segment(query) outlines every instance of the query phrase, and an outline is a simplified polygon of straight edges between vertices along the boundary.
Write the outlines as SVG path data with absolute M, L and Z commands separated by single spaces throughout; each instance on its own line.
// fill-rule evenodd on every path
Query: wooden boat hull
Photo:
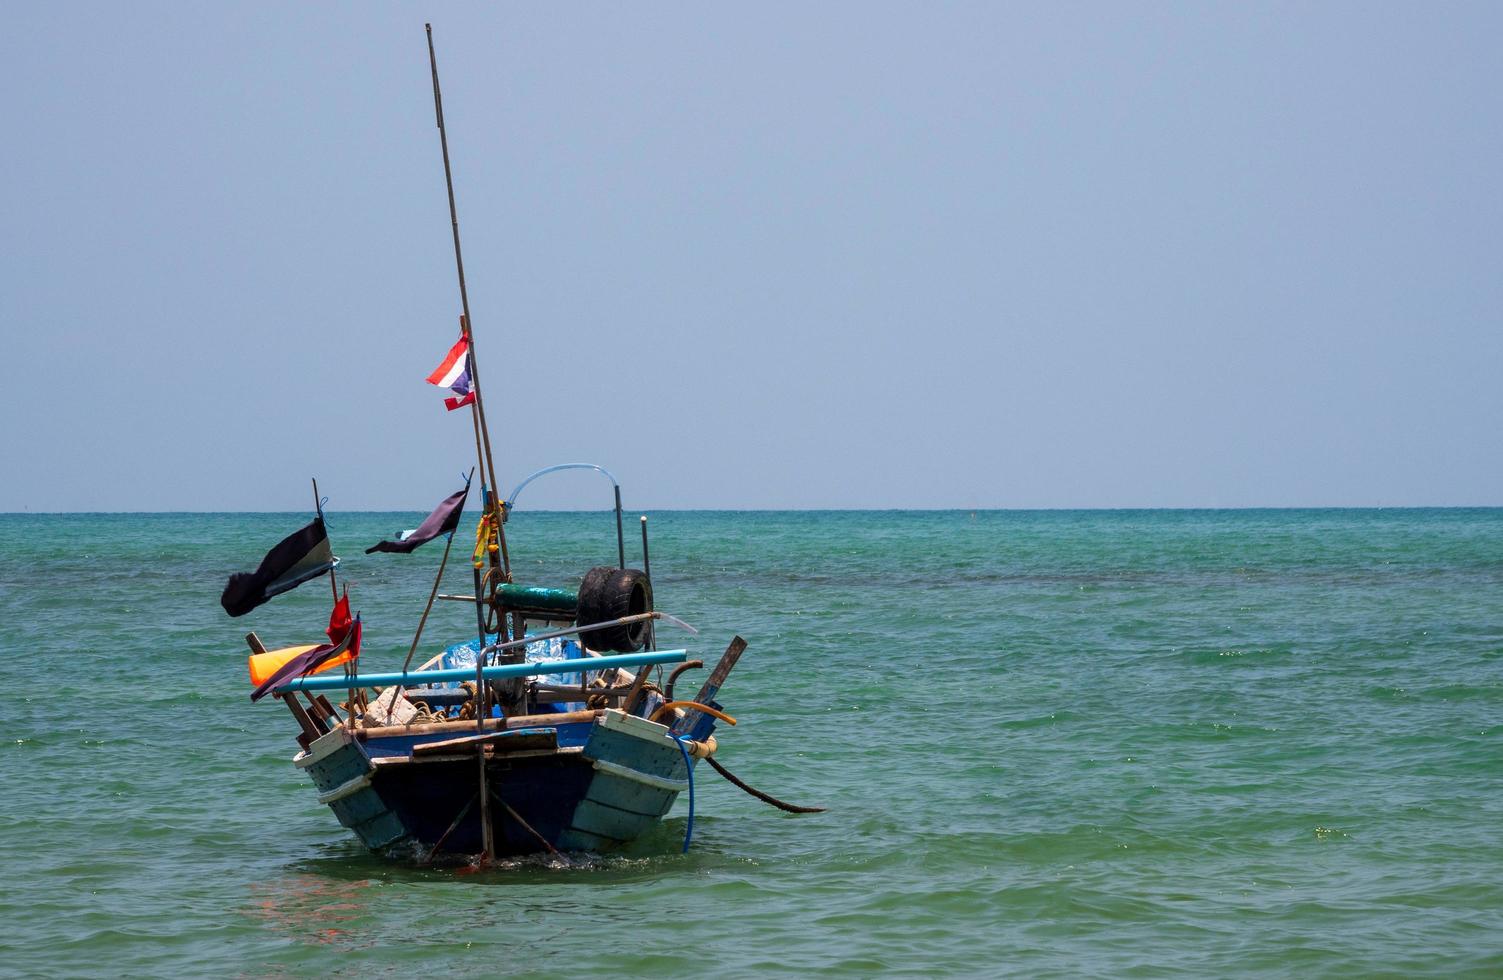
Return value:
M 657 824 L 671 809 L 679 793 L 688 788 L 693 764 L 663 726 L 610 710 L 589 721 L 569 721 L 553 726 L 530 726 L 494 733 L 485 746 L 487 783 L 492 795 L 490 814 L 496 855 L 518 855 L 546 851 L 609 851 L 635 841 Z M 379 853 L 474 854 L 482 851 L 481 809 L 477 804 L 479 746 L 456 744 L 453 730 L 365 737 L 338 727 L 315 741 L 293 761 L 313 780 L 320 799 L 369 848 Z

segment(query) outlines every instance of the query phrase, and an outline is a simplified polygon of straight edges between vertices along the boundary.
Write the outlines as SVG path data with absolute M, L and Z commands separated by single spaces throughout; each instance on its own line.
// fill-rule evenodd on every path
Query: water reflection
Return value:
M 251 901 L 246 914 L 281 936 L 308 944 L 362 947 L 374 945 L 374 939 L 356 940 L 353 925 L 367 915 L 372 898 L 370 879 L 342 880 L 309 873 L 293 872 L 268 881 L 249 883 Z

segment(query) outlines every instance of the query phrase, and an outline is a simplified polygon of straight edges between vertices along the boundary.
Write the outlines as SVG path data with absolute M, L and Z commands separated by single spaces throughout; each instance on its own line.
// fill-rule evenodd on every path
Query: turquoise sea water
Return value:
M 292 766 L 292 720 L 275 704 L 249 704 L 242 634 L 253 628 L 272 646 L 314 640 L 327 617 L 328 590 L 314 582 L 233 622 L 216 603 L 226 574 L 253 566 L 300 515 L 0 516 L 0 665 L 6 721 L 0 764 L 0 972 L 9 975 L 759 975 L 763 973 L 1084 976 L 1500 975 L 1503 967 L 1503 509 L 1369 511 L 656 513 L 651 520 L 657 604 L 703 629 L 690 648 L 710 659 L 739 631 L 751 644 L 720 698 L 742 724 L 720 732 L 722 762 L 753 784 L 792 801 L 828 805 L 828 813 L 793 817 L 763 806 L 701 768 L 694 849 L 680 855 L 687 801 L 631 853 L 562 865 L 533 859 L 471 876 L 390 863 L 367 856 Z M 398 666 L 439 558 L 438 543 L 409 556 L 363 555 L 363 547 L 421 515 L 330 514 L 331 533 L 366 626 L 366 666 Z M 508 534 L 519 582 L 558 586 L 615 557 L 614 525 L 607 514 L 517 514 Z M 428 648 L 468 635 L 470 610 L 441 606 Z M 447 584 L 468 592 L 463 561 Z

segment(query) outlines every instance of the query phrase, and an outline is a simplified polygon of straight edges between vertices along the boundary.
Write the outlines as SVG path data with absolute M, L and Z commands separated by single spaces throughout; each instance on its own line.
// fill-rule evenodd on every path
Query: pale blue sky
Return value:
M 1028 507 L 1503 504 L 1503 328 L 1503 89 L 1498 70 L 1503 8 L 1495 4 L 1203 4 L 161 5 L 8 4 L 0 45 L 0 510 L 273 510 L 305 507 L 313 473 L 338 509 L 426 509 L 451 490 L 471 458 L 469 421 L 421 381 L 457 335 L 458 300 L 422 24 L 435 21 L 480 359 L 503 486 L 555 461 L 598 461 L 622 477 L 628 507 Z M 532 507 L 605 506 L 606 487 L 578 474 L 528 490 Z

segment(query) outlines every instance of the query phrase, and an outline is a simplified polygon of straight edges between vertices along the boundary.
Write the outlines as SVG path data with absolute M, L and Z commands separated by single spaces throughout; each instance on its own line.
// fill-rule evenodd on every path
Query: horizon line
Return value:
M 1317 504 L 1313 505 L 1233 505 L 1124 506 L 946 507 L 709 507 L 627 508 L 622 513 L 736 513 L 749 514 L 772 513 L 1056 513 L 1079 512 L 1235 512 L 1239 511 L 1462 510 L 1486 510 L 1503 509 L 1503 504 Z M 23 516 L 161 516 L 184 515 L 266 515 L 312 513 L 305 508 L 278 510 L 46 510 L 0 511 L 0 517 Z M 424 508 L 379 508 L 343 509 L 324 507 L 324 513 L 357 514 L 424 513 Z M 528 514 L 610 514 L 614 508 L 538 508 L 520 512 Z

